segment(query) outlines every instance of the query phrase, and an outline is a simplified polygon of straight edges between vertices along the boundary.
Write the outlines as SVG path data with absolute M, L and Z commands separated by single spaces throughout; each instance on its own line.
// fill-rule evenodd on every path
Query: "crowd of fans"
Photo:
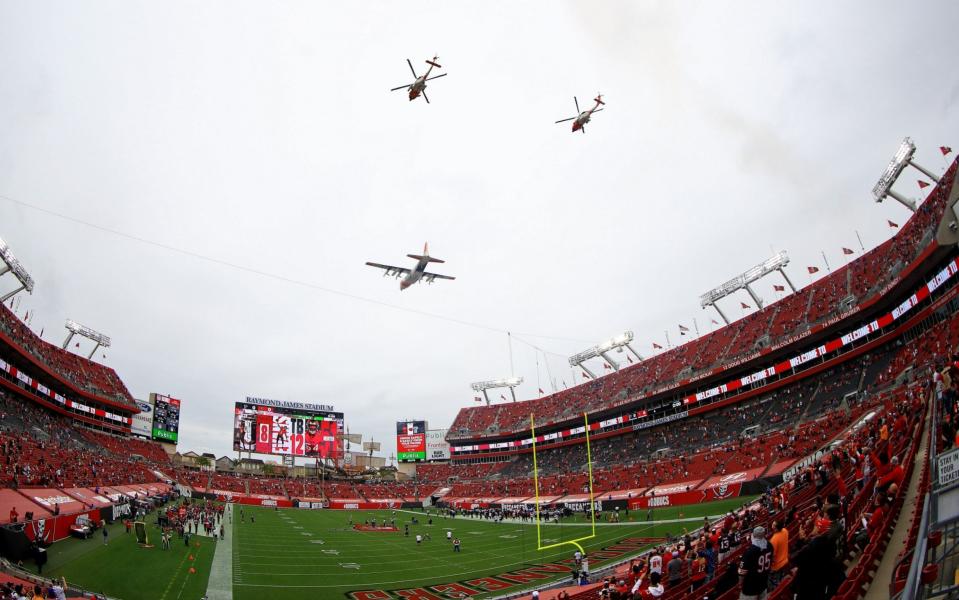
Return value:
M 97 443 L 92 443 L 85 437 L 88 433 L 74 424 L 68 419 L 44 410 L 27 402 L 15 400 L 0 391 L 0 449 L 3 468 L 0 474 L 0 485 L 7 487 L 83 487 L 96 488 L 101 486 L 124 485 L 157 481 L 157 477 L 148 467 L 146 462 L 123 452 L 112 452 Z
M 935 230 L 942 215 L 956 171 L 955 162 L 942 177 L 941 182 L 892 239 L 878 246 L 811 285 L 712 333 L 595 380 L 535 400 L 465 408 L 460 410 L 450 429 L 450 439 L 473 439 L 528 429 L 529 413 L 535 413 L 539 424 L 564 422 L 585 411 L 590 412 L 623 404 L 631 397 L 673 387 L 680 382 L 706 374 L 729 362 L 742 359 L 758 351 L 760 345 L 774 345 L 787 338 L 798 335 L 845 310 L 843 300 L 851 297 L 853 305 L 861 305 L 870 301 L 896 278 L 932 244 Z
M 132 396 L 125 385 L 113 369 L 73 353 L 56 345 L 45 342 L 14 314 L 7 306 L 0 304 L 0 332 L 20 348 L 46 367 L 50 373 L 71 383 L 75 388 L 125 405 L 131 408 L 135 406 Z

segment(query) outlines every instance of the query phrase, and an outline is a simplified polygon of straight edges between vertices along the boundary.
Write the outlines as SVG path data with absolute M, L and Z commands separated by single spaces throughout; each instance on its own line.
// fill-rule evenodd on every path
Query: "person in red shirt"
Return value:
M 877 489 L 884 491 L 889 488 L 892 484 L 895 484 L 897 489 L 901 488 L 904 477 L 904 471 L 902 467 L 899 463 L 899 458 L 894 456 L 890 461 L 891 465 L 889 470 L 880 479 L 877 484 Z
M 19 518 L 19 514 L 16 509 L 16 507 L 12 507 L 9 514 L 9 522 L 12 523 L 17 523 Z

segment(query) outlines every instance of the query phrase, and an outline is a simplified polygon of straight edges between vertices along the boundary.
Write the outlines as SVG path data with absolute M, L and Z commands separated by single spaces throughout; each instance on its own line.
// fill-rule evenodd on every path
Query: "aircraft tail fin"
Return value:
M 407 257 L 417 260 L 426 260 L 427 262 L 444 263 L 445 261 L 440 259 L 434 258 L 429 256 L 428 243 L 424 243 L 423 255 L 418 255 L 408 254 Z

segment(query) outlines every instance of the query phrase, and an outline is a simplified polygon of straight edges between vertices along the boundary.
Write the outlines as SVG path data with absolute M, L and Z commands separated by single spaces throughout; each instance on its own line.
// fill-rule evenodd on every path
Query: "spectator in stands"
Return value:
M 829 590 L 834 590 L 838 588 L 837 581 L 841 582 L 845 575 L 842 565 L 835 558 L 835 546 L 826 534 L 821 534 L 811 539 L 809 543 L 802 547 L 794 558 L 795 567 L 793 571 L 796 577 L 794 588 L 796 595 L 796 600 L 825 600 L 830 597 Z
M 751 546 L 744 552 L 739 568 L 739 574 L 742 578 L 742 584 L 740 600 L 764 600 L 767 592 L 769 571 L 767 566 L 772 564 L 772 549 L 765 537 L 766 531 L 762 526 L 758 526 L 753 529 L 751 536 Z
M 903 469 L 899 462 L 899 458 L 894 455 L 890 461 L 890 467 L 887 473 L 880 478 L 876 487 L 879 492 L 883 493 L 887 493 L 893 483 L 897 489 L 901 487 L 905 474 Z
M 672 587 L 678 585 L 682 577 L 682 573 L 683 561 L 680 557 L 680 553 L 674 550 L 672 553 L 672 558 L 667 564 L 668 581 L 671 588 Z
M 776 589 L 781 581 L 785 577 L 789 560 L 789 535 L 788 530 L 780 520 L 774 520 L 771 527 L 773 534 L 769 541 L 773 549 L 772 559 L 772 563 L 770 567 L 768 590 L 771 592 Z

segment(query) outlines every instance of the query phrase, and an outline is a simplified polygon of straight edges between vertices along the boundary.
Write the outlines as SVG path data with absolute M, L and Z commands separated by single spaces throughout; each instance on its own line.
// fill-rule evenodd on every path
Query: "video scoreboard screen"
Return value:
M 181 400 L 158 394 L 152 394 L 153 398 L 153 414 L 152 437 L 155 440 L 177 443 L 180 417 Z
M 427 425 L 425 421 L 402 421 L 397 423 L 397 435 L 396 439 L 397 449 L 396 456 L 398 461 L 403 462 L 410 462 L 426 460 L 426 437 Z
M 321 458 L 336 458 L 341 455 L 337 443 L 337 434 L 344 431 L 343 413 L 316 409 L 313 405 L 271 400 L 269 405 L 258 402 L 237 402 L 235 406 L 234 423 L 234 450 L 264 454 Z

